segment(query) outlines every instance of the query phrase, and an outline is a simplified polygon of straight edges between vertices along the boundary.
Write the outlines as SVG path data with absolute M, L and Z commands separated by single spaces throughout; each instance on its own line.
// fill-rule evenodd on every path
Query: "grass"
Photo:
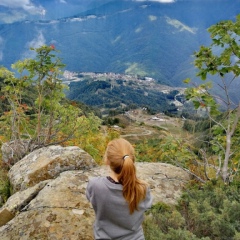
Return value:
M 3 169 L 5 168 L 0 168 L 0 207 L 4 204 L 10 195 L 10 185 L 9 180 L 7 174 L 7 170 Z

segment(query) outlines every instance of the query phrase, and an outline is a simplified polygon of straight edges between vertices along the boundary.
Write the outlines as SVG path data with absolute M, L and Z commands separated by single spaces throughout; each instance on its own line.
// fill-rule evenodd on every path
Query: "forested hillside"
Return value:
M 79 72 L 111 72 L 152 77 L 161 83 L 170 85 L 175 87 L 183 85 L 182 81 L 189 76 L 195 78 L 192 54 L 199 46 L 210 43 L 210 39 L 206 29 L 221 20 L 229 19 L 233 20 L 239 11 L 239 0 L 230 1 L 226 0 L 211 1 L 207 0 L 199 1 L 177 1 L 171 4 L 162 4 L 157 2 L 129 1 L 118 0 L 116 1 L 105 1 L 101 4 L 92 4 L 93 8 L 75 15 L 59 19 L 15 22 L 11 24 L 0 24 L 1 43 L 0 48 L 1 54 L 0 65 L 8 67 L 17 60 L 33 56 L 28 47 L 37 47 L 42 44 L 54 44 L 61 52 L 61 57 L 66 65 L 67 70 Z
M 152 78 L 143 78 L 132 75 L 117 74 L 111 73 L 106 73 L 102 74 L 98 73 L 66 73 L 67 77 L 63 82 L 68 84 L 69 90 L 65 92 L 68 99 L 82 102 L 88 105 L 93 106 L 106 113 L 110 110 L 121 113 L 128 110 L 140 107 L 148 109 L 149 112 L 163 112 L 176 115 L 178 112 L 182 112 L 182 107 L 184 103 L 184 88 L 174 88 L 166 85 L 162 85 Z

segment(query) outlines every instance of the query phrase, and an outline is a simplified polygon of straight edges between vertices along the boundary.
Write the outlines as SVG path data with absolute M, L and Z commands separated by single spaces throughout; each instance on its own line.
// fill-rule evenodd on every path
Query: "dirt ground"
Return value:
M 150 115 L 146 113 L 147 112 L 141 109 L 137 109 L 139 110 L 135 110 L 127 112 L 122 115 L 115 116 L 120 119 L 120 123 L 123 122 L 125 127 L 123 128 L 117 126 L 113 126 L 120 132 L 121 136 L 133 142 L 144 139 L 155 138 L 160 138 L 167 134 L 171 134 L 175 136 L 184 136 L 185 132 L 182 129 L 183 123 L 183 119 L 169 117 L 163 114 Z

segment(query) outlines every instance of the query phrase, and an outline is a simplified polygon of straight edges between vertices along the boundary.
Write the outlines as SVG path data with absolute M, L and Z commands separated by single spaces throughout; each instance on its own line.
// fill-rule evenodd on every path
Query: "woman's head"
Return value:
M 123 166 L 125 162 L 131 161 L 131 165 L 132 164 L 135 162 L 134 149 L 132 145 L 126 140 L 122 138 L 118 138 L 120 139 L 115 139 L 109 142 L 105 154 L 105 161 L 116 174 L 120 174 L 122 170 Z
M 136 169 L 134 164 L 135 160 L 134 149 L 132 145 L 125 139 L 119 138 L 120 139 L 115 139 L 110 142 L 107 147 L 105 154 L 105 162 L 110 166 L 111 170 L 117 174 L 118 180 L 123 186 L 123 195 L 129 205 L 130 214 L 131 213 L 138 209 L 138 205 L 141 200 L 145 198 L 146 192 L 146 184 L 139 180 L 136 176 Z

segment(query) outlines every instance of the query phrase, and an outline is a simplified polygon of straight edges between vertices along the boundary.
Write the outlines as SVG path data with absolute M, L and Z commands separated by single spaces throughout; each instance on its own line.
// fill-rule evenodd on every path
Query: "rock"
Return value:
M 162 202 L 169 204 L 176 204 L 182 192 L 182 189 L 189 180 L 190 179 L 189 174 L 180 168 L 169 164 L 163 163 L 137 163 L 138 170 L 138 174 L 139 178 L 145 180 L 149 185 L 152 193 L 154 197 L 153 203 Z
M 92 232 L 93 217 L 94 215 L 93 211 L 85 196 L 85 191 L 88 178 L 84 175 L 84 171 L 66 171 L 68 172 L 61 173 L 59 177 L 51 181 L 39 192 L 37 196 L 16 215 L 15 218 L 6 225 L 0 228 L 0 240 L 15 239 L 27 240 L 30 239 L 49 240 L 56 239 L 87 239 L 93 239 Z
M 16 192 L 15 194 L 10 197 L 2 208 L 6 209 L 7 211 L 11 212 L 11 214 L 15 215 L 20 211 L 29 203 L 34 199 L 41 189 L 42 190 L 45 186 L 50 180 L 46 180 L 46 181 L 41 182 L 32 187 L 29 188 L 23 191 Z M 0 212 L 0 218 L 1 220 L 3 216 L 2 216 Z
M 50 179 L 41 186 L 36 185 L 29 190 L 28 194 L 24 191 L 19 192 L 14 194 L 1 209 L 11 209 L 9 206 L 14 203 L 18 206 L 19 212 L 15 212 L 16 216 L 10 221 L 0 228 L 0 240 L 26 240 L 30 239 L 47 240 L 62 239 L 77 240 L 93 240 L 92 228 L 94 220 L 94 211 L 85 196 L 86 188 L 89 178 L 96 176 L 101 176 L 108 175 L 108 169 L 104 166 L 100 166 L 89 169 L 69 171 L 61 172 L 55 179 Z M 181 193 L 182 186 L 189 180 L 188 174 L 182 170 L 169 164 L 159 163 L 136 163 L 138 175 L 140 178 L 146 181 L 149 185 L 154 198 L 154 203 L 161 201 L 166 203 L 175 204 Z M 26 171 L 20 171 L 22 174 Z M 18 165 L 20 167 L 25 165 Z M 35 195 L 34 197 L 28 197 Z
M 36 150 L 32 152 L 26 156 L 20 161 L 15 164 L 10 170 L 8 175 L 9 175 L 10 182 L 14 192 L 21 191 L 33 186 L 38 183 L 42 181 L 55 178 L 62 172 L 69 170 L 89 169 L 97 165 L 90 155 L 83 150 L 78 147 L 72 146 L 73 147 L 50 146 Z
M 106 166 L 97 166 L 91 156 L 81 149 L 77 147 L 70 147 L 52 146 L 36 150 L 25 157 L 13 166 L 9 172 L 10 181 L 15 192 L 8 200 L 0 210 L 0 240 L 6 240 L 51 239 L 66 239 L 73 240 L 77 239 L 92 240 L 93 236 L 92 226 L 94 221 L 94 212 L 85 195 L 86 188 L 88 181 L 91 177 L 108 175 L 108 170 Z M 189 179 L 188 174 L 181 169 L 168 164 L 160 163 L 136 163 L 138 176 L 149 184 L 154 199 L 154 203 L 161 201 L 170 204 L 175 204 L 180 196 L 182 188 Z
M 17 162 L 25 156 L 29 150 L 29 141 L 27 140 L 14 140 L 16 141 L 12 141 L 4 143 L 3 143 L 1 147 L 2 155 L 2 162 L 10 166 L 14 165 Z
M 14 218 L 14 214 L 13 214 L 5 208 L 1 209 L 0 210 L 0 214 L 1 218 L 0 219 L 0 227 L 4 225 L 8 222 Z

